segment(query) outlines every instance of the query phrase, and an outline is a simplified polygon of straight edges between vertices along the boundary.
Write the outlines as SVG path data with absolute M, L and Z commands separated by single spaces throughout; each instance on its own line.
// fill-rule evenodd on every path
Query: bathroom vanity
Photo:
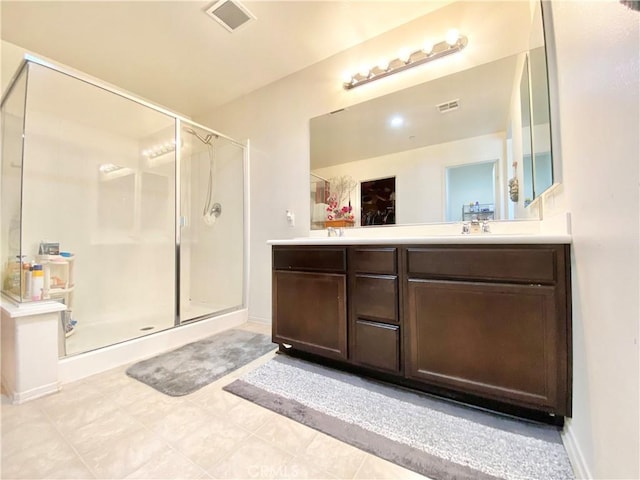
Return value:
M 522 236 L 460 236 L 443 242 L 436 237 L 398 241 L 339 238 L 272 242 L 273 278 L 273 338 L 282 351 L 309 356 L 314 359 L 410 387 L 514 413 L 538 415 L 556 422 L 571 414 L 571 317 L 569 244 L 561 238 Z

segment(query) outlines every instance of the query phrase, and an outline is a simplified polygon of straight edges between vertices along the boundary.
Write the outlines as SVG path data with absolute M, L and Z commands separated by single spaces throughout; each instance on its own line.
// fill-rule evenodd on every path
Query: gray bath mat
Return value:
M 286 356 L 281 355 L 243 376 L 223 389 L 375 455 L 436 480 L 471 479 L 530 479 L 551 480 L 574 479 L 573 472 L 556 427 L 527 422 L 467 407 L 425 395 L 383 384 Z
M 182 396 L 193 392 L 209 384 L 228 373 L 233 371 L 276 348 L 268 335 L 233 329 L 211 336 L 199 341 L 185 345 L 177 349 L 137 363 L 128 368 L 126 374 L 148 385 L 161 392 L 171 396 Z

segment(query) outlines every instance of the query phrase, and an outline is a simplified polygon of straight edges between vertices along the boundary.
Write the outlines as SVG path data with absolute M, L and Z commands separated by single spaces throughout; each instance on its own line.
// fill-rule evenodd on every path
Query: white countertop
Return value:
M 2 295 L 0 302 L 0 308 L 6 312 L 9 317 L 13 318 L 28 317 L 62 311 L 67 309 L 66 305 L 60 302 L 52 300 L 36 301 L 30 302 L 18 303 L 7 297 Z
M 412 236 L 375 237 L 349 237 L 347 232 L 346 236 L 340 237 L 307 237 L 277 240 L 268 240 L 268 245 L 352 245 L 375 244 L 571 244 L 571 236 L 567 234 L 475 234 Z

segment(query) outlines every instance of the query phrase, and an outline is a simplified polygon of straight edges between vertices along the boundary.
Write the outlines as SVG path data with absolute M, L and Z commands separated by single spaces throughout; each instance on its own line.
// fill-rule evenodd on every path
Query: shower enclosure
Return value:
M 85 352 L 245 307 L 245 273 L 244 178 L 246 147 L 228 137 L 89 78 L 32 57 L 27 57 L 2 98 L 2 206 L 1 217 L 2 293 L 16 302 L 56 300 L 66 304 L 60 330 L 63 356 Z

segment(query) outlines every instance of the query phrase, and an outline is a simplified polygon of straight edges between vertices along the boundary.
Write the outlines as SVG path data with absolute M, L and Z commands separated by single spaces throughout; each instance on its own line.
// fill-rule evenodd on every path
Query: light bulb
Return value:
M 428 40 L 424 40 L 426 41 L 423 44 L 423 51 L 426 55 L 430 55 L 432 53 L 434 46 L 433 42 Z
M 347 71 L 344 71 L 342 75 L 342 80 L 344 84 L 350 84 L 353 82 L 353 78 L 351 73 Z
M 370 74 L 370 67 L 366 65 L 362 65 L 364 66 L 361 66 L 358 72 L 360 76 L 364 77 L 365 78 L 369 78 Z
M 411 57 L 411 51 L 407 48 L 402 48 L 399 52 L 398 57 L 401 61 L 408 64 Z
M 451 46 L 455 46 L 457 43 L 459 39 L 459 33 L 457 29 L 452 29 L 447 32 L 446 37 L 446 42 Z
M 380 58 L 377 64 L 377 68 L 383 71 L 387 71 L 389 67 L 389 62 L 387 59 L 383 58 Z

